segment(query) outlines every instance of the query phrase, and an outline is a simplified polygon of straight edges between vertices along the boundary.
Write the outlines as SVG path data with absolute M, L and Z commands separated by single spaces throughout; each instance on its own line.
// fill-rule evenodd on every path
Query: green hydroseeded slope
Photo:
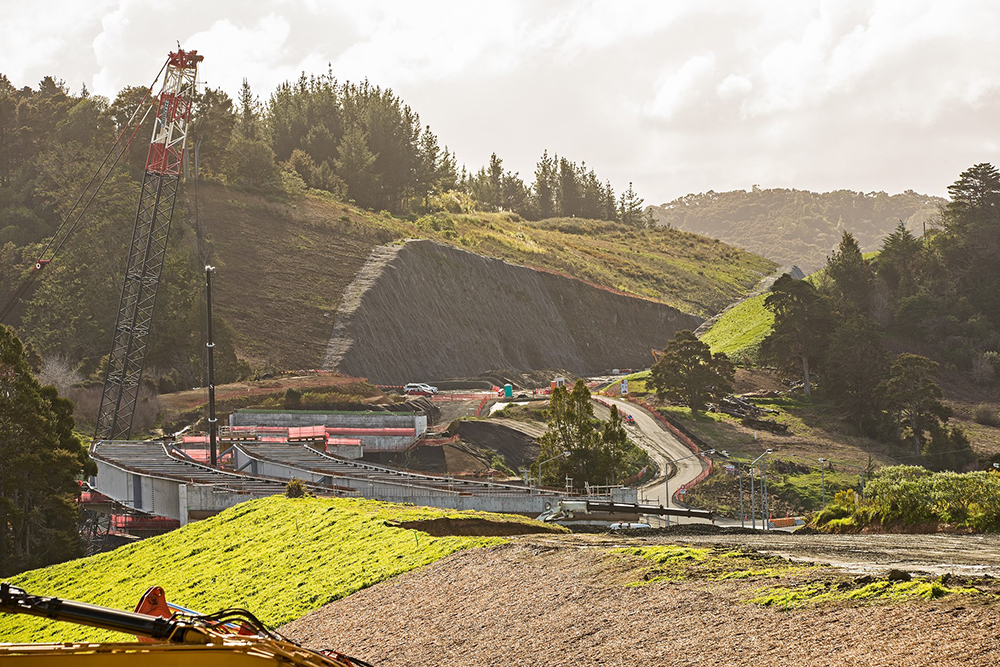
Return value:
M 767 294 L 761 294 L 740 303 L 724 313 L 700 339 L 710 346 L 713 353 L 723 352 L 731 357 L 740 352 L 757 346 L 770 332 L 774 319 L 774 314 L 763 306 Z
M 31 594 L 56 596 L 131 611 L 148 586 L 163 586 L 168 601 L 207 614 L 232 606 L 249 609 L 270 627 L 284 624 L 328 603 L 396 575 L 431 563 L 460 549 L 501 544 L 503 537 L 433 537 L 423 532 L 393 526 L 386 523 L 440 518 L 483 519 L 493 522 L 531 522 L 523 517 L 442 510 L 353 499 L 311 498 L 290 499 L 280 496 L 246 502 L 207 520 L 103 554 L 30 571 L 8 579 Z M 67 623 L 47 621 L 31 616 L 0 614 L 0 642 L 133 641 L 130 636 Z

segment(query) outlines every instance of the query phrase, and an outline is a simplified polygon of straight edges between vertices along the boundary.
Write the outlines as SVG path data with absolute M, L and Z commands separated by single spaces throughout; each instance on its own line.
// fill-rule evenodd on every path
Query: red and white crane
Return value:
M 127 440 L 130 435 L 155 304 L 180 177 L 196 87 L 198 65 L 204 58 L 196 52 L 179 49 L 169 54 L 162 88 L 157 101 L 156 114 L 125 271 L 122 290 L 95 433 L 95 440 Z

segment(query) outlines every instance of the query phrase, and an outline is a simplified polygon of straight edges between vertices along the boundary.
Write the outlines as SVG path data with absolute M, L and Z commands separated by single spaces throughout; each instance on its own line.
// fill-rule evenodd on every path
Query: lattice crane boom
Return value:
M 158 288 L 164 262 L 167 242 L 180 176 L 194 99 L 198 65 L 204 58 L 196 52 L 180 50 L 169 53 L 163 85 L 157 101 L 157 108 L 126 266 L 120 302 L 106 374 L 95 436 L 99 440 L 127 440 L 130 436 Z

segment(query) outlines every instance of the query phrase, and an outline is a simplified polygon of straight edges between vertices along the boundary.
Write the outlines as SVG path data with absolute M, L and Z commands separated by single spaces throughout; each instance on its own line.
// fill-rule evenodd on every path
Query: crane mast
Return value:
M 163 85 L 157 101 L 157 108 L 125 271 L 120 301 L 107 368 L 95 435 L 96 440 L 128 440 L 131 431 L 154 309 L 181 172 L 196 84 L 198 63 L 204 59 L 197 52 L 180 50 L 169 54 Z

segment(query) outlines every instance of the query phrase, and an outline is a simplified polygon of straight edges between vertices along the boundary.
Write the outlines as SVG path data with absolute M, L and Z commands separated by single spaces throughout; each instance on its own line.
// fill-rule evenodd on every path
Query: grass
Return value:
M 709 345 L 713 353 L 722 352 L 732 357 L 755 350 L 769 333 L 774 321 L 774 314 L 763 306 L 767 294 L 761 294 L 744 301 L 723 313 L 707 332 L 701 337 L 701 341 Z
M 907 582 L 882 580 L 858 585 L 848 581 L 814 581 L 790 587 L 778 587 L 767 589 L 747 601 L 762 606 L 799 607 L 811 604 L 838 602 L 874 602 L 888 603 L 916 599 L 932 600 L 955 594 L 970 595 L 980 595 L 981 591 L 975 588 L 965 587 L 949 587 L 938 578 L 933 579 L 915 579 Z
M 642 579 L 627 585 L 633 587 L 690 580 L 715 580 L 792 579 L 787 585 L 754 590 L 747 602 L 758 606 L 791 608 L 838 602 L 861 603 L 894 603 L 918 599 L 933 600 L 952 595 L 984 596 L 993 594 L 971 586 L 948 585 L 949 576 L 898 581 L 862 579 L 849 579 L 842 575 L 832 574 L 828 566 L 804 563 L 793 563 L 781 557 L 748 550 L 726 550 L 720 547 L 703 548 L 677 545 L 620 548 L 611 551 L 626 556 L 639 557 L 650 563 Z M 815 579 L 817 572 L 823 578 Z
M 409 570 L 421 567 L 459 550 L 501 544 L 503 537 L 433 537 L 424 532 L 396 527 L 397 522 L 444 518 L 529 523 L 524 517 L 470 512 L 457 512 L 355 499 L 309 498 L 291 499 L 279 496 L 247 502 L 162 536 L 152 538 L 103 554 L 23 573 L 9 578 L 10 583 L 36 595 L 57 596 L 130 611 L 149 586 L 162 585 L 169 601 L 207 614 L 228 607 L 245 607 L 270 626 L 279 626 L 335 600 Z M 126 635 L 21 615 L 0 615 L 0 636 L 6 642 L 129 641 Z
M 762 577 L 777 577 L 788 574 L 808 572 L 816 568 L 811 565 L 796 565 L 781 557 L 762 554 L 757 552 L 740 550 L 734 551 L 710 547 L 704 548 L 676 545 L 619 548 L 611 551 L 628 556 L 638 556 L 651 564 L 641 580 L 631 583 L 630 586 L 642 586 L 650 584 L 694 579 L 711 580 L 746 579 Z

